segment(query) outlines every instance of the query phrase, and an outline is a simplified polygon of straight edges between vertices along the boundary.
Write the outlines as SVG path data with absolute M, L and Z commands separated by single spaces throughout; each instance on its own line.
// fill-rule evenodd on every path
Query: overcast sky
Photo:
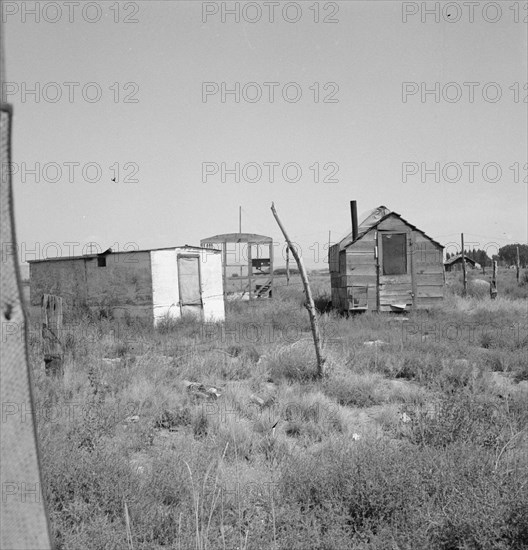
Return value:
M 22 260 L 35 258 L 26 252 L 37 247 L 51 256 L 57 253 L 46 243 L 59 242 L 63 256 L 77 242 L 76 255 L 87 241 L 122 249 L 128 242 L 146 248 L 199 243 L 202 237 L 238 231 L 238 208 L 242 206 L 242 230 L 283 239 L 269 209 L 272 201 L 293 239 L 300 244 L 307 265 L 322 267 L 329 231 L 334 242 L 350 229 L 349 200 L 357 199 L 359 213 L 384 204 L 445 245 L 459 241 L 461 231 L 474 246 L 527 241 L 527 29 L 522 2 L 501 2 L 490 7 L 438 3 L 439 13 L 422 13 L 421 2 L 299 2 L 275 7 L 269 3 L 239 2 L 239 23 L 222 9 L 236 9 L 235 2 L 148 1 L 127 2 L 100 1 L 83 10 L 66 2 L 40 2 L 38 18 L 30 12 L 35 2 L 3 2 L 8 100 L 14 106 L 13 151 L 16 225 Z M 234 89 L 239 82 L 240 97 L 222 91 Z M 231 172 L 239 162 L 240 182 Z M 439 162 L 439 182 L 433 172 Z

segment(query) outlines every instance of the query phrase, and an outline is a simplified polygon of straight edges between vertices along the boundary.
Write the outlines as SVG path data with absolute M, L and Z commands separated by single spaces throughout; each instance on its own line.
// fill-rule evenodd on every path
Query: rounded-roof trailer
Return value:
M 250 233 L 228 233 L 214 236 L 200 240 L 201 247 L 221 249 L 222 255 L 224 293 L 225 299 L 238 299 L 252 301 L 265 298 L 272 298 L 273 282 L 273 241 L 271 237 Z M 234 263 L 228 263 L 233 253 L 238 261 Z M 236 245 L 232 248 L 228 245 Z

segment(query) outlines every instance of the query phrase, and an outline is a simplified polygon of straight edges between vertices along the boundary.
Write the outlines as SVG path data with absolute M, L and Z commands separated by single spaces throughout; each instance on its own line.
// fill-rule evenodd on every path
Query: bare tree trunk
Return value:
M 285 229 L 280 220 L 272 202 L 271 210 L 287 242 L 289 250 L 290 250 L 298 265 L 307 300 L 305 304 L 309 314 L 311 327 L 314 343 L 317 362 L 317 373 L 319 377 L 324 377 L 324 369 L 325 359 L 322 355 L 318 323 L 317 320 L 316 311 L 307 276 L 301 257 L 298 255 L 297 250 L 293 247 Z

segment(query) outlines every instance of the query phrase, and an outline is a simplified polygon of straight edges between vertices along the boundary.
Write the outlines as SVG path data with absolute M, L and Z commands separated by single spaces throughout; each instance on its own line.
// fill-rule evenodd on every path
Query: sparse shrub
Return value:
M 161 335 L 165 335 L 182 336 L 187 338 L 198 339 L 203 337 L 205 333 L 205 324 L 201 319 L 189 314 L 175 319 L 171 317 L 167 316 L 160 320 L 156 326 L 156 332 Z
M 403 378 L 411 380 L 415 379 L 419 379 L 423 378 L 423 357 L 416 353 L 411 355 L 407 354 L 404 358 L 400 370 L 394 373 L 396 378 Z
M 263 454 L 264 458 L 272 467 L 276 468 L 280 466 L 281 464 L 290 454 L 288 446 L 283 439 L 268 433 L 262 438 L 258 444 L 259 451 Z
M 205 437 L 208 433 L 209 429 L 209 424 L 207 415 L 203 407 L 197 407 L 194 411 L 191 422 L 193 433 L 195 438 L 201 438 Z
M 308 393 L 300 395 L 288 397 L 287 402 L 280 412 L 280 419 L 286 422 L 285 428 L 285 432 L 289 437 L 303 438 L 309 442 L 320 441 L 332 434 L 341 433 L 345 432 L 346 428 L 343 419 L 337 406 L 324 396 L 318 393 Z
M 317 311 L 321 314 L 330 312 L 332 310 L 331 303 L 331 299 L 330 295 L 325 294 L 323 295 L 319 295 L 314 297 L 314 304 Z
M 499 350 L 489 350 L 489 352 L 482 356 L 482 364 L 487 368 L 492 371 L 499 372 L 504 372 L 506 369 L 507 371 L 504 359 L 504 353 Z
M 284 346 L 276 349 L 268 356 L 265 364 L 270 376 L 271 380 L 276 381 L 284 380 L 303 382 L 313 381 L 317 376 L 316 362 L 313 347 L 309 346 Z
M 507 413 L 505 407 L 492 396 L 475 394 L 465 388 L 459 391 L 447 395 L 443 394 L 435 403 L 424 407 L 410 407 L 405 410 L 412 420 L 410 436 L 411 441 L 421 446 L 445 447 L 454 443 L 474 444 L 495 449 L 506 443 L 508 436 L 508 426 L 505 422 Z
M 129 352 L 130 350 L 130 346 L 128 342 L 117 342 L 114 347 L 114 349 L 115 357 L 122 358 L 126 356 Z
M 507 547 L 513 550 L 523 550 L 527 548 L 528 534 L 528 497 L 525 490 L 522 500 L 512 502 L 508 508 L 505 515 L 505 527 L 503 537 L 504 542 L 508 545 Z
M 469 386 L 473 387 L 477 384 L 482 382 L 482 370 L 478 368 L 475 364 L 466 359 L 446 359 L 442 361 L 442 368 L 430 385 L 434 387 L 439 388 L 446 393 L 452 393 L 457 391 L 462 388 Z
M 412 468 L 405 470 L 402 464 L 393 459 L 394 453 L 382 445 L 368 447 L 358 444 L 352 445 L 343 441 L 329 444 L 316 455 L 290 458 L 284 468 L 281 480 L 281 488 L 285 497 L 295 499 L 303 512 L 315 518 L 323 532 L 338 521 L 351 538 L 357 533 L 369 529 L 374 529 L 385 521 L 393 521 L 412 504 L 409 488 L 415 484 L 409 484 Z M 401 489 L 407 486 L 407 490 Z
M 489 348 L 493 347 L 494 341 L 494 337 L 492 333 L 488 332 L 484 332 L 480 335 L 479 342 L 480 346 L 485 349 L 489 349 Z
M 232 345 L 226 349 L 225 354 L 221 359 L 221 366 L 220 373 L 223 378 L 229 380 L 241 380 L 249 378 L 254 368 L 260 357 L 259 353 L 253 345 L 247 346 Z M 223 350 L 218 351 L 223 353 Z
M 256 363 L 260 357 L 260 355 L 254 346 L 250 345 L 251 346 L 230 345 L 226 350 L 229 355 L 233 357 L 244 357 L 250 360 L 251 362 Z
M 178 410 L 164 410 L 158 415 L 154 422 L 154 426 L 158 428 L 163 428 L 173 430 L 180 426 L 187 426 L 191 424 L 191 411 L 187 408 L 182 408 Z
M 523 362 L 519 364 L 519 366 L 514 371 L 514 379 L 516 382 L 527 381 L 528 379 L 528 362 Z
M 355 407 L 368 407 L 382 403 L 384 401 L 381 389 L 381 376 L 373 374 L 371 375 L 355 375 L 351 373 L 347 375 L 338 374 L 330 377 L 324 381 L 323 386 L 324 393 L 329 397 L 336 400 L 341 405 Z

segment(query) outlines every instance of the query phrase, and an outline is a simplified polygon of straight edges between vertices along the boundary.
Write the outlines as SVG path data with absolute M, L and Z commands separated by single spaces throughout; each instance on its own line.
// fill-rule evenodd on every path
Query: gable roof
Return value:
M 461 254 L 457 254 L 444 262 L 444 265 L 450 265 L 456 262 L 461 261 L 462 257 L 462 255 Z M 475 265 L 479 263 L 465 255 L 464 257 L 465 261 L 471 263 L 469 264 Z
M 390 210 L 386 207 L 382 205 L 370 211 L 362 222 L 358 225 L 358 234 L 356 239 L 352 239 L 352 231 L 338 243 L 340 251 L 361 239 L 369 232 L 377 227 L 382 222 L 390 216 L 395 216 L 401 219 L 403 222 L 414 230 L 420 233 L 428 239 L 443 249 L 443 245 L 433 239 L 424 232 L 406 220 L 399 214 Z

